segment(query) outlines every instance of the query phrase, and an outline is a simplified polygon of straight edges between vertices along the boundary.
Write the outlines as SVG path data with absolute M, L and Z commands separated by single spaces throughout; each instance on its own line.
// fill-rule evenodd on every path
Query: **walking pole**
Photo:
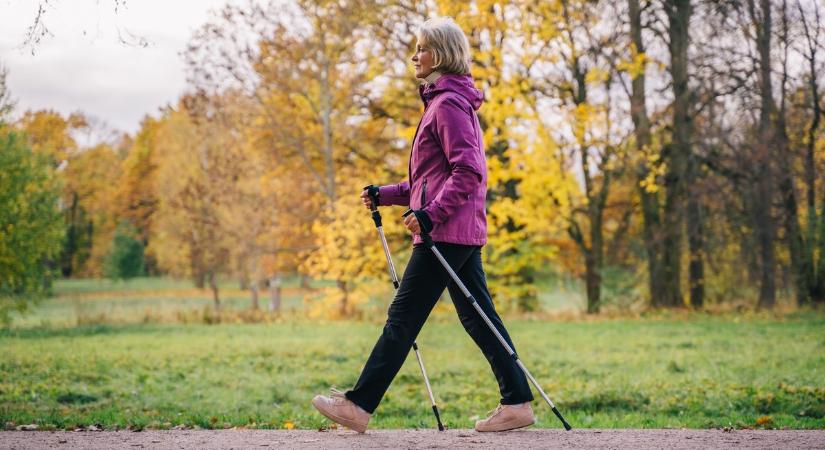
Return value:
M 377 207 L 378 203 L 377 193 L 374 191 L 374 187 L 371 185 L 364 188 L 369 194 L 372 200 L 371 205 L 372 218 L 378 231 L 388 265 L 389 270 L 392 282 L 396 290 L 398 289 L 400 284 L 398 278 L 390 253 L 382 225 L 382 219 Z M 444 431 L 445 428 L 441 421 L 440 416 L 422 358 L 415 340 L 412 346 L 422 373 L 426 387 L 431 403 L 433 412 L 437 421 L 439 431 Z
M 554 404 L 535 379 L 529 372 L 513 349 L 499 332 L 486 314 L 477 303 L 476 299 L 472 295 L 436 247 L 432 239 L 426 231 L 422 227 L 420 235 L 424 243 L 433 253 L 468 300 L 480 315 L 484 321 L 519 367 L 549 405 L 554 413 L 562 423 L 566 430 L 571 430 L 571 427 L 558 410 Z M 414 212 L 409 210 L 402 215 L 405 217 Z

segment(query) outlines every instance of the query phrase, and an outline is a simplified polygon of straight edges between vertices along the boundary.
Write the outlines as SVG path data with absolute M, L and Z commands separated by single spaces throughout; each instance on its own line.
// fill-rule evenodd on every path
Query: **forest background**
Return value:
M 489 167 L 488 216 L 489 242 L 483 250 L 491 289 L 503 311 L 542 312 L 541 290 L 573 280 L 582 300 L 573 307 L 588 313 L 686 307 L 711 311 L 739 308 L 809 307 L 825 301 L 825 204 L 822 77 L 825 72 L 825 21 L 821 3 L 808 0 L 687 1 L 382 1 L 307 1 L 229 4 L 193 35 L 185 54 L 190 88 L 158 115 L 147 115 L 136 134 L 120 134 L 83 146 L 77 136 L 95 125 L 81 113 L 65 116 L 50 110 L 27 110 L 11 121 L 15 98 L 2 82 L 1 154 L 0 310 L 5 318 L 49 292 L 54 279 L 151 276 L 183 277 L 210 291 L 215 314 L 221 315 L 221 284 L 229 280 L 248 293 L 250 310 L 281 314 L 283 279 L 300 279 L 306 290 L 300 310 L 309 317 L 350 318 L 380 314 L 391 295 L 384 257 L 369 215 L 357 203 L 363 185 L 395 183 L 405 179 L 409 146 L 422 107 L 408 61 L 418 25 L 432 15 L 451 15 L 468 34 L 473 52 L 473 76 L 487 99 L 480 113 Z M 411 245 L 394 209 L 384 209 L 385 227 L 396 260 L 403 265 Z

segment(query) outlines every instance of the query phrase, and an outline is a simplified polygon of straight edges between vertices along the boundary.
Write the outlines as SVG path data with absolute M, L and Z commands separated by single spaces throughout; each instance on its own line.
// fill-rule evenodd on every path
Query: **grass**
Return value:
M 195 289 L 190 281 L 167 278 L 137 278 L 125 281 L 116 281 L 104 279 L 60 279 L 55 284 L 55 297 L 46 299 L 31 308 L 33 313 L 13 314 L 12 323 L 15 328 L 81 326 L 86 325 L 129 324 L 153 322 L 204 322 L 204 315 L 210 315 L 213 307 L 212 292 L 208 289 Z M 226 311 L 235 312 L 246 310 L 252 305 L 249 291 L 240 289 L 237 283 L 224 282 L 219 285 L 222 308 Z M 299 278 L 286 278 L 283 284 L 282 310 L 286 313 L 302 308 L 303 294 L 299 287 Z M 269 299 L 267 291 L 263 289 L 259 295 L 260 307 L 266 309 Z
M 309 399 L 333 386 L 352 387 L 381 328 L 380 322 L 310 322 L 300 314 L 269 317 L 273 323 L 204 325 L 175 323 L 182 317 L 211 310 L 211 294 L 172 279 L 139 279 L 126 282 L 95 280 L 60 280 L 56 286 L 57 296 L 34 307 L 31 314 L 15 318 L 14 327 L 0 330 L 0 427 L 34 423 L 42 429 L 68 429 L 95 424 L 106 428 L 241 427 L 316 429 L 329 423 L 310 407 Z M 505 319 L 522 359 L 575 428 L 748 427 L 777 428 L 825 428 L 825 313 L 801 311 L 788 314 L 727 314 L 719 316 L 698 313 L 666 312 L 639 318 L 608 318 L 543 321 L 512 318 Z M 418 339 L 445 424 L 452 428 L 468 428 L 498 402 L 497 385 L 486 361 L 461 328 L 449 304 L 440 304 Z M 380 428 L 432 428 L 434 422 L 415 358 L 411 354 L 376 413 L 370 426 Z M 556 289 L 542 292 L 542 308 L 565 311 L 582 301 L 571 283 L 555 283 Z M 221 286 L 225 310 L 241 313 L 249 306 L 248 294 L 231 282 Z M 294 278 L 284 283 L 284 308 L 300 310 L 304 293 Z M 538 427 L 561 426 L 537 395 Z
M 83 327 L 8 329 L 0 333 L 0 420 L 7 425 L 37 423 L 42 428 L 70 428 L 98 424 L 108 428 L 167 428 L 179 425 L 218 428 L 235 426 L 316 429 L 328 423 L 309 406 L 311 397 L 333 385 L 343 388 L 353 385 L 381 326 L 367 323 L 298 323 L 239 325 L 103 325 Z M 697 317 L 691 320 L 611 320 L 561 323 L 508 320 L 509 327 L 524 362 L 575 428 L 738 427 L 825 428 L 825 317 L 820 313 L 800 313 L 778 320 Z M 498 402 L 497 387 L 485 359 L 455 321 L 429 323 L 418 339 L 445 424 L 452 428 L 468 428 Z M 411 355 L 374 415 L 372 428 L 432 428 L 434 423 L 415 359 Z M 559 427 L 558 421 L 540 400 L 534 404 L 539 415 L 538 427 Z

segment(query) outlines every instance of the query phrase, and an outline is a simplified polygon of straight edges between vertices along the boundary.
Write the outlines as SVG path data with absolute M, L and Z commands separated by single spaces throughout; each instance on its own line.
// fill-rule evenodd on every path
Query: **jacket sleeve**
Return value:
M 463 105 L 455 98 L 447 98 L 439 106 L 435 113 L 436 132 L 446 156 L 451 173 L 440 192 L 424 209 L 434 224 L 444 222 L 469 199 L 472 194 L 477 191 L 479 185 L 482 181 L 485 164 L 483 160 L 484 156 L 475 127 L 475 118 L 469 111 L 469 106 Z
M 379 206 L 399 205 L 409 207 L 410 195 L 410 188 L 408 180 L 397 184 L 381 186 L 379 188 Z

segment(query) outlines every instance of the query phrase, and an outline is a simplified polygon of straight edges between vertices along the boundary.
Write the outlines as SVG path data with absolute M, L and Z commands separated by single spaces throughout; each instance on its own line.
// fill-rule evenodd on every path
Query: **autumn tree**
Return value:
M 227 206 L 222 200 L 225 190 L 232 189 L 233 176 L 225 173 L 234 167 L 227 160 L 230 156 L 226 150 L 236 145 L 232 121 L 218 100 L 197 93 L 183 97 L 176 108 L 168 110 L 157 132 L 158 164 L 156 187 L 159 201 L 152 223 L 153 237 L 150 241 L 150 251 L 157 257 L 159 266 L 175 275 L 191 277 L 198 287 L 210 286 L 215 310 L 220 309 L 218 278 L 228 267 L 231 244 L 221 220 L 220 209 Z
M 157 188 L 157 173 L 161 150 L 157 140 L 158 131 L 161 127 L 162 120 L 150 117 L 145 117 L 140 128 L 132 140 L 125 157 L 122 161 L 120 170 L 121 176 L 115 188 L 113 204 L 117 210 L 115 215 L 119 218 L 126 221 L 133 227 L 144 248 L 149 248 L 153 220 L 159 204 Z M 149 274 L 156 274 L 158 270 L 155 256 L 151 253 L 146 255 L 146 269 Z
M 22 131 L 33 151 L 47 158 L 63 182 L 62 203 L 66 226 L 64 246 L 60 260 L 61 270 L 64 276 L 82 275 L 100 275 L 102 262 L 109 244 L 113 230 L 111 193 L 119 176 L 119 156 L 109 143 L 101 143 L 92 148 L 82 148 L 75 139 L 75 133 L 90 126 L 86 117 L 79 113 L 73 114 L 65 118 L 56 111 L 27 111 L 16 123 L 16 127 Z

